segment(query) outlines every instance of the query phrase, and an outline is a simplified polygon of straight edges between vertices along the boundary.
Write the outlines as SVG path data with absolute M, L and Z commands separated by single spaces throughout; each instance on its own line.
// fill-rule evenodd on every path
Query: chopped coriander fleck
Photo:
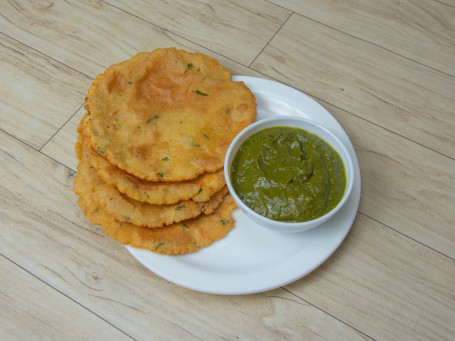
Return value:
M 200 147 L 200 145 L 198 144 L 192 144 L 192 146 L 196 147 Z
M 150 198 L 149 194 L 146 192 L 144 192 L 144 195 L 148 198 Z
M 110 126 L 111 125 L 107 125 L 106 129 L 107 127 L 109 130 Z
M 203 136 L 209 140 L 212 140 L 208 137 L 209 136 L 204 133 L 203 135 L 205 135 Z
M 92 213 L 92 215 L 95 215 L 99 213 L 99 208 L 97 207 Z
M 165 242 L 161 242 L 155 246 L 153 250 L 154 251 L 158 249 L 160 247 L 165 244 Z
M 199 90 L 195 90 L 196 94 L 203 96 L 207 96 L 207 94 L 203 92 L 202 92 Z
M 186 230 L 187 229 L 188 231 L 189 227 L 187 224 L 183 223 L 183 224 Z
M 189 70 L 193 68 L 193 64 L 189 63 L 187 64 L 187 68 L 184 72 L 185 75 Z
M 128 82 L 129 85 L 130 83 L 130 85 L 134 83 L 132 82 Z
M 229 220 L 222 220 L 224 219 L 220 220 L 220 224 L 221 223 L 224 225 L 229 224 Z
M 104 154 L 106 151 L 100 146 L 97 147 L 97 152 L 101 154 Z
M 160 173 L 157 173 L 157 176 L 161 178 L 164 177 L 164 174 Z
M 123 215 L 123 220 L 128 221 L 130 220 L 130 217 L 124 216 Z
M 146 121 L 146 124 L 148 124 L 155 120 L 159 118 L 160 117 L 156 114 L 150 118 Z
M 167 161 L 171 160 L 167 157 L 165 157 L 161 159 L 163 160 L 161 161 Z
M 178 206 L 174 209 L 179 211 L 182 210 L 184 207 L 185 209 L 185 204 Z

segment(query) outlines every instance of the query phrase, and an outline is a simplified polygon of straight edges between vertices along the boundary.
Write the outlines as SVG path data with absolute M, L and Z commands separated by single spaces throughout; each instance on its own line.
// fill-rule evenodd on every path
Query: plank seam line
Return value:
M 278 4 L 270 0 L 264 0 L 264 1 L 269 3 L 273 5 L 281 8 L 294 13 L 296 12 L 292 10 L 283 6 L 283 5 Z
M 0 127 L 0 131 L 5 134 L 9 136 L 20 143 L 32 149 L 51 160 L 55 162 L 69 170 L 75 173 L 77 173 L 77 171 L 69 167 L 61 162 L 42 152 L 36 148 L 23 141 L 17 137 L 7 132 L 1 128 Z
M 107 5 L 117 9 L 134 17 L 163 31 L 169 33 L 186 41 L 200 47 L 217 55 L 227 59 L 237 64 L 248 68 L 248 66 L 222 54 L 216 51 L 206 47 L 200 44 L 180 35 L 177 33 L 170 31 L 139 16 L 125 10 L 110 3 L 105 0 L 100 0 Z
M 71 115 L 70 116 L 61 126 L 57 130 L 43 145 L 38 151 L 44 154 L 42 151 L 45 146 L 56 136 L 67 123 L 71 120 L 84 105 L 83 103 L 75 112 Z
M 1 255 L 2 257 L 13 264 L 14 264 L 18 267 L 46 285 L 54 290 L 81 307 L 99 318 L 105 322 L 125 335 L 133 340 L 137 340 L 135 338 L 130 335 L 102 317 L 96 313 L 75 300 L 55 287 L 48 283 L 20 265 L 9 258 L 2 254 Z
M 257 59 L 262 53 L 264 50 L 271 42 L 275 37 L 282 29 L 294 13 L 292 11 L 288 17 L 279 28 L 273 35 L 256 56 L 253 60 L 248 66 L 248 68 L 251 68 L 251 66 Z
M 42 152 L 38 151 L 40 154 L 55 162 L 60 165 L 64 167 L 68 170 L 74 173 L 75 174 L 77 174 L 77 170 L 75 170 L 59 161 L 60 160 L 55 159 L 52 157 Z
M 370 216 L 365 213 L 358 211 L 357 213 L 362 215 L 370 219 L 395 232 L 427 248 L 451 260 L 455 260 L 454 258 L 426 244 L 422 242 L 421 242 L 414 238 L 394 228 L 389 225 L 374 218 Z
M 281 5 L 273 2 L 272 0 L 263 0 L 278 7 L 280 7 L 287 10 L 292 11 L 292 10 Z M 433 0 L 433 1 L 441 4 L 444 5 L 451 7 L 454 7 L 455 9 L 455 6 L 452 5 L 439 0 Z
M 306 300 L 295 293 L 284 287 L 280 287 L 284 290 L 290 294 L 305 302 L 315 308 L 340 322 L 356 331 L 369 338 L 373 340 L 377 340 L 353 326 L 344 321 L 330 313 L 319 307 Z
M 382 126 L 377 123 L 376 123 L 347 110 L 331 103 L 324 100 L 315 96 L 311 95 L 315 98 L 316 98 L 322 102 L 326 103 L 346 112 L 356 117 L 376 126 L 379 128 L 383 129 L 388 132 L 418 145 L 426 149 L 439 155 L 455 161 L 455 158 L 445 154 L 437 150 L 427 146 L 410 138 L 392 130 L 388 128 Z
M 379 124 L 369 120 L 350 111 L 332 103 L 318 97 L 310 93 L 301 91 L 293 86 L 286 83 L 274 77 L 270 76 L 265 73 L 253 68 L 249 68 L 252 70 L 264 76 L 281 83 L 291 87 L 311 97 L 334 107 L 365 121 L 393 134 L 400 137 L 405 139 L 422 147 L 428 150 L 447 158 L 455 161 L 455 158 L 445 154 L 437 150 L 427 146 L 408 137 L 398 133 L 390 129 L 380 125 Z
M 94 78 L 87 75 L 79 70 L 76 69 L 48 55 L 43 52 L 24 43 L 2 32 L 0 32 L 0 34 L 2 34 L 12 40 L 24 46 L 49 59 L 67 68 L 72 70 L 77 73 L 86 77 L 91 80 L 94 80 Z
M 13 135 L 6 131 L 2 128 L 0 128 L 0 131 L 4 133 L 14 139 L 30 148 L 38 152 L 39 152 L 39 150 L 26 142 L 21 140 L 21 139 Z
M 455 75 L 452 75 L 425 64 L 421 62 L 414 60 L 409 57 L 404 56 L 390 49 L 368 40 L 361 38 L 349 33 L 345 32 L 340 29 L 334 27 L 302 14 L 295 11 L 295 14 L 302 17 L 339 32 L 348 36 L 366 43 L 384 50 L 402 58 L 410 61 L 419 65 L 447 76 L 451 78 L 455 78 Z
M 434 0 L 434 1 L 439 3 L 443 5 L 449 6 L 450 7 L 455 8 L 455 6 L 452 5 L 438 0 Z

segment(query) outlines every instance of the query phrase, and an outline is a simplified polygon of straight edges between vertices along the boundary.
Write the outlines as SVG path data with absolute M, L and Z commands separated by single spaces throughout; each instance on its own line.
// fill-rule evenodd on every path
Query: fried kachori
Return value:
M 199 53 L 191 53 L 173 48 L 166 48 L 138 54 L 131 59 L 109 67 L 104 73 L 96 77 L 88 91 L 85 106 L 89 113 L 89 125 L 92 148 L 117 167 L 139 178 L 151 181 L 177 181 L 193 179 L 205 172 L 215 172 L 222 169 L 226 151 L 233 138 L 244 128 L 255 121 L 256 113 L 256 103 L 253 94 L 243 82 L 232 81 L 232 74 L 222 67 L 217 60 Z
M 79 181 L 84 181 L 92 191 L 92 195 L 96 197 L 97 202 L 103 205 L 105 210 L 111 215 L 121 222 L 130 222 L 136 225 L 154 228 L 180 221 L 193 218 L 203 213 L 208 214 L 212 213 L 219 205 L 227 192 L 227 186 L 224 187 L 207 201 L 202 203 L 196 202 L 192 200 L 187 200 L 168 205 L 154 205 L 138 201 L 121 194 L 115 187 L 106 183 L 98 177 L 94 168 L 89 165 L 87 147 L 82 143 L 80 149 L 80 159 L 77 168 L 78 172 L 75 181 L 75 187 L 79 186 Z
M 227 188 L 223 169 L 225 154 L 230 143 L 239 132 L 256 119 L 256 102 L 252 93 L 244 83 L 233 81 L 231 73 L 222 67 L 217 60 L 199 53 L 191 53 L 171 47 L 138 54 L 130 59 L 107 68 L 104 73 L 96 77 L 88 91 L 85 108 L 87 112 L 78 127 L 78 136 L 75 148 L 78 164 L 73 190 L 79 196 L 78 205 L 85 216 L 94 224 L 101 225 L 105 234 L 124 244 L 164 254 L 178 254 L 195 251 L 224 237 L 234 226 L 232 211 L 236 206 Z
M 106 183 L 117 188 L 122 193 L 133 199 L 155 205 L 172 204 L 191 199 L 198 202 L 204 202 L 209 200 L 211 196 L 220 191 L 226 184 L 223 169 L 210 173 L 204 173 L 195 179 L 183 181 L 173 181 L 166 182 L 162 181 L 154 182 L 140 179 L 118 168 L 96 152 L 88 144 L 85 148 L 91 166 L 95 168 L 98 176 Z M 84 143 L 88 142 L 87 116 L 81 122 L 79 133 L 83 135 Z
M 152 229 L 135 225 L 127 222 L 121 222 L 107 213 L 102 205 L 98 203 L 91 194 L 91 190 L 81 181 L 78 187 L 78 192 L 79 196 L 78 203 L 83 214 L 95 225 L 101 225 L 105 234 L 126 245 L 149 250 L 156 253 L 167 254 L 179 254 L 193 252 L 202 247 L 205 247 L 222 238 L 234 227 L 234 220 L 231 214 L 236 205 L 229 193 L 220 205 L 211 215 L 200 215 L 199 217 L 170 225 L 162 228 Z

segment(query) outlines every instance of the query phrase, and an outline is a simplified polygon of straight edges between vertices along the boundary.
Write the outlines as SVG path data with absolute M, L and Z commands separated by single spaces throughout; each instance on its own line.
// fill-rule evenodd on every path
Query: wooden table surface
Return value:
M 0 2 L 0 144 L 1 148 L 0 205 L 1 214 L 0 253 L 0 340 L 20 339 L 257 340 L 300 340 L 304 339 L 341 340 L 455 340 L 455 0 L 322 1 L 318 0 L 150 1 L 91 0 L 75 1 L 8 1 Z M 204 53 L 215 58 L 234 74 L 273 79 L 311 95 L 339 121 L 351 140 L 359 160 L 362 182 L 361 199 L 354 225 L 337 251 L 316 270 L 289 285 L 262 293 L 233 296 L 200 293 L 172 284 L 143 267 L 124 247 L 102 233 L 101 227 L 90 224 L 80 212 L 72 188 L 76 170 L 74 150 L 77 123 L 82 118 L 85 95 L 94 77 L 110 65 L 125 60 L 140 52 L 170 46 Z

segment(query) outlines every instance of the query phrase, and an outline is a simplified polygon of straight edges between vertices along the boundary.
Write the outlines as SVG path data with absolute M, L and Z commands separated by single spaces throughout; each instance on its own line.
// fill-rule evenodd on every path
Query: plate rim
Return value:
M 230 281 L 232 287 L 227 287 L 221 288 L 206 284 L 207 281 L 198 284 L 175 276 L 151 264 L 147 259 L 152 258 L 168 257 L 163 259 L 182 259 L 193 256 L 198 253 L 203 253 L 203 250 L 212 246 L 209 246 L 191 254 L 175 255 L 160 255 L 147 250 L 139 249 L 126 245 L 125 247 L 134 258 L 146 268 L 158 276 L 170 282 L 185 288 L 200 292 L 211 294 L 232 295 L 242 295 L 262 292 L 278 288 L 291 283 L 309 274 L 320 266 L 337 250 L 344 240 L 349 232 L 355 219 L 360 202 L 361 186 L 360 170 L 357 157 L 353 146 L 347 134 L 337 120 L 320 104 L 308 95 L 297 89 L 277 81 L 258 77 L 246 76 L 233 76 L 233 81 L 243 81 L 251 90 L 254 94 L 262 91 L 256 87 L 258 86 L 267 88 L 267 86 L 285 93 L 291 93 L 296 96 L 301 100 L 304 100 L 305 104 L 316 107 L 324 112 L 327 118 L 331 120 L 330 124 L 335 126 L 337 131 L 333 132 L 345 143 L 353 161 L 355 177 L 352 191 L 347 203 L 351 206 L 349 212 L 349 218 L 346 224 L 348 226 L 343 234 L 339 235 L 337 241 L 327 253 L 311 266 L 300 272 L 294 272 L 284 280 L 279 280 L 269 284 L 263 284 L 244 286 L 239 286 L 235 283 Z M 211 275 L 223 279 L 226 275 L 214 274 Z M 338 212 L 329 222 L 335 219 L 341 214 Z M 299 234 L 310 232 L 305 231 Z M 249 278 L 245 274 L 244 278 Z M 223 238 L 229 238 L 229 235 Z

